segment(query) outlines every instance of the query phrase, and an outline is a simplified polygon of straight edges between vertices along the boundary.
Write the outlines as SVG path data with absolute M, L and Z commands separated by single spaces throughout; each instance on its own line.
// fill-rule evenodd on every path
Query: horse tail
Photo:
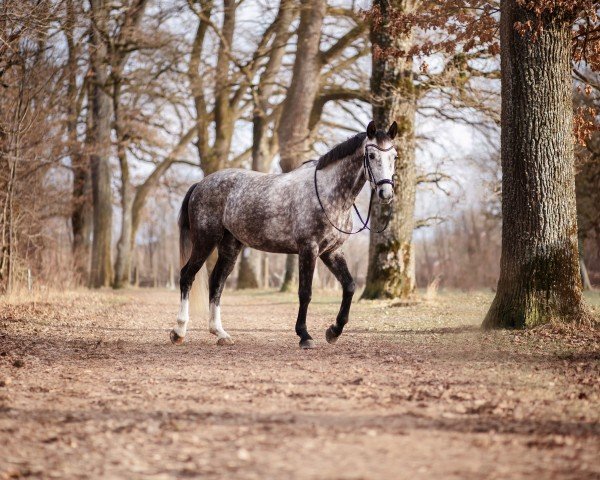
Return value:
M 187 263 L 191 256 L 192 250 L 194 247 L 191 238 L 189 211 L 189 201 L 194 189 L 197 184 L 195 184 L 190 187 L 183 200 L 178 219 L 179 233 L 179 242 L 180 264 L 182 268 Z M 189 293 L 190 310 L 192 314 L 197 314 L 207 319 L 209 310 L 208 299 L 208 276 L 205 262 L 197 275 Z

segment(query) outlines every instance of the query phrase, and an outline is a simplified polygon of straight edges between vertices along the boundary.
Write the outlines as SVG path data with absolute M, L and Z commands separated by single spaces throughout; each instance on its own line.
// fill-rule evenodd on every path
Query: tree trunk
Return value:
M 533 13 L 520 6 L 516 0 L 503 0 L 501 24 L 502 112 L 501 157 L 503 174 L 502 185 L 502 244 L 501 269 L 496 296 L 483 323 L 483 328 L 524 328 L 546 323 L 552 319 L 565 320 L 581 319 L 584 313 L 579 266 L 575 193 L 571 61 L 571 22 L 561 16 L 560 8 L 541 17 L 542 28 L 537 29 L 538 20 Z M 516 22 L 532 22 L 536 39 L 532 32 L 518 33 L 514 26 Z
M 262 262 L 262 267 L 263 283 L 262 287 L 264 288 L 268 288 L 270 287 L 270 283 L 269 278 L 270 280 L 269 258 L 267 252 L 263 253 Z
M 584 257 L 584 245 L 585 239 L 580 237 L 579 237 L 578 241 L 579 257 L 579 266 L 582 285 L 582 289 L 585 291 L 589 291 L 594 290 L 590 280 L 587 268 Z
M 93 236 L 90 286 L 94 288 L 109 286 L 112 279 L 111 245 L 112 237 L 112 203 L 110 159 L 111 101 L 105 90 L 107 78 L 107 49 L 102 37 L 108 13 L 103 0 L 91 0 L 92 15 L 95 25 L 90 34 L 91 42 L 92 77 L 91 98 L 91 135 L 90 156 L 93 206 Z
M 321 67 L 320 52 L 320 39 L 326 4 L 325 0 L 303 0 L 301 4 L 301 14 L 298 35 L 297 50 L 293 70 L 292 80 L 282 107 L 282 112 L 278 130 L 278 136 L 280 155 L 280 164 L 283 172 L 287 172 L 296 168 L 301 163 L 302 155 L 308 151 L 308 140 L 310 115 L 319 87 L 319 80 Z
M 278 137 L 280 157 L 280 164 L 283 172 L 288 172 L 298 167 L 301 163 L 302 157 L 308 150 L 308 142 L 310 115 L 319 87 L 319 80 L 321 67 L 320 52 L 320 44 L 321 30 L 325 14 L 326 4 L 325 0 L 302 0 L 301 5 L 301 13 L 298 34 L 297 50 L 294 63 L 292 80 L 282 107 L 281 119 L 278 128 Z M 294 279 L 297 261 L 296 256 L 288 255 L 286 262 L 286 270 L 281 291 L 290 291 Z
M 133 233 L 133 217 L 132 207 L 133 205 L 133 187 L 131 184 L 129 170 L 124 145 L 118 145 L 118 154 L 121 171 L 121 205 L 122 209 L 121 222 L 121 230 L 119 239 L 117 245 L 117 258 L 115 264 L 115 274 L 113 284 L 113 288 L 117 289 L 126 287 L 130 281 L 130 271 L 132 250 L 134 238 Z M 116 137 L 119 138 L 118 132 Z
M 119 239 L 117 245 L 117 256 L 115 264 L 115 273 L 113 283 L 113 288 L 117 289 L 126 287 L 130 281 L 130 273 L 132 249 L 134 239 L 132 234 L 133 228 L 133 214 L 132 210 L 134 197 L 133 186 L 131 182 L 126 149 L 127 134 L 124 130 L 120 113 L 121 81 L 120 74 L 117 69 L 117 72 L 113 72 L 113 104 L 114 126 L 117 143 L 117 149 L 121 175 L 121 205 L 122 209 L 121 220 L 121 230 Z
M 582 283 L 582 286 L 583 290 L 591 291 L 593 289 L 585 263 L 583 256 L 581 256 L 579 261 L 580 265 L 580 271 Z
M 292 291 L 294 286 L 298 268 L 298 260 L 297 255 L 288 254 L 286 258 L 285 272 L 283 282 L 280 289 L 281 292 L 288 292 Z
M 258 272 L 259 252 L 254 251 L 249 247 L 243 247 L 238 273 L 237 286 L 238 289 L 259 288 L 258 279 Z
M 72 249 L 75 273 L 77 277 L 77 281 L 83 284 L 88 284 L 90 271 L 90 257 L 92 226 L 92 205 L 90 192 L 91 186 L 89 160 L 86 156 L 73 152 L 72 157 L 74 179 L 73 179 L 72 202 L 72 210 L 71 217 L 73 240 Z
M 416 187 L 415 144 L 415 117 L 417 97 L 412 78 L 412 61 L 402 57 L 387 58 L 376 53 L 377 49 L 387 50 L 392 46 L 396 49 L 408 51 L 412 44 L 412 35 L 392 38 L 384 24 L 371 33 L 373 56 L 371 87 L 373 98 L 373 118 L 379 128 L 387 128 L 395 120 L 399 125 L 398 135 L 395 143 L 398 153 L 398 159 L 395 173 L 397 177 L 393 202 L 383 207 L 374 197 L 369 248 L 369 263 L 365 289 L 361 297 L 370 299 L 381 298 L 404 298 L 413 292 L 415 287 L 415 264 L 412 238 L 414 226 L 415 193 Z M 393 7 L 397 10 L 409 13 L 408 8 L 414 8 L 414 2 L 395 1 Z M 390 7 L 390 0 L 375 0 L 385 18 Z M 385 231 L 375 234 L 385 226 L 389 217 L 389 223 Z
M 92 225 L 92 210 L 90 190 L 90 168 L 89 159 L 85 156 L 77 134 L 77 125 L 81 107 L 77 79 L 79 49 L 75 42 L 74 33 L 76 25 L 77 12 L 72 0 L 67 0 L 66 5 L 66 19 L 64 27 L 67 42 L 68 54 L 67 75 L 68 79 L 67 94 L 67 133 L 69 154 L 71 158 L 73 174 L 71 225 L 73 238 L 72 249 L 76 281 L 85 284 L 89 283 L 91 237 Z

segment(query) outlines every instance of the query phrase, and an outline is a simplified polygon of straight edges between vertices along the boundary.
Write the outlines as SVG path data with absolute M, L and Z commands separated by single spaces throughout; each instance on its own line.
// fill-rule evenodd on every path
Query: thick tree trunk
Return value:
M 414 226 L 415 193 L 416 187 L 415 146 L 415 117 L 417 97 L 413 83 L 412 62 L 402 57 L 392 58 L 376 55 L 376 49 L 385 50 L 392 46 L 397 49 L 408 51 L 412 44 L 412 35 L 394 38 L 390 36 L 386 27 L 382 25 L 377 31 L 371 31 L 371 39 L 374 52 L 373 57 L 371 85 L 374 120 L 379 128 L 387 128 L 394 120 L 398 122 L 399 130 L 395 143 L 398 153 L 398 159 L 395 173 L 397 177 L 393 202 L 387 206 L 381 206 L 377 199 L 373 199 L 373 210 L 369 248 L 369 263 L 365 289 L 361 297 L 370 299 L 407 297 L 415 289 L 415 265 L 412 238 Z M 414 8 L 414 2 L 394 1 L 394 9 L 410 13 L 407 8 Z M 389 0 L 375 0 L 385 18 L 390 6 Z M 383 233 L 375 233 L 384 227 L 389 218 L 388 228 Z
M 91 137 L 90 153 L 93 211 L 93 235 L 90 285 L 94 288 L 109 286 L 112 279 L 111 244 L 112 236 L 112 203 L 110 159 L 111 101 L 105 90 L 107 78 L 107 51 L 106 46 L 98 29 L 104 29 L 107 16 L 107 8 L 103 0 L 91 0 L 92 14 L 96 27 L 92 29 L 91 38 L 92 80 L 93 84 L 91 90 Z
M 320 45 L 321 31 L 327 3 L 323 0 L 302 0 L 301 5 L 301 13 L 298 34 L 298 40 L 291 84 L 282 107 L 282 112 L 278 130 L 278 137 L 280 157 L 280 164 L 283 172 L 288 172 L 298 167 L 302 160 L 303 156 L 308 150 L 309 125 L 311 112 L 319 87 L 319 80 L 321 68 L 320 51 Z M 293 285 L 297 261 L 297 257 L 288 255 L 286 262 L 286 271 L 281 291 L 289 291 Z
M 502 186 L 502 243 L 501 270 L 496 296 L 483 323 L 484 328 L 524 328 L 546 323 L 552 319 L 563 320 L 580 319 L 584 313 L 579 266 L 575 196 L 571 62 L 571 23 L 560 17 L 560 8 L 542 17 L 543 28 L 537 30 L 538 19 L 514 0 L 502 0 L 501 28 L 502 110 L 501 155 L 503 173 Z M 537 38 L 532 39 L 532 31 L 521 35 L 514 27 L 516 22 L 526 23 L 532 21 Z

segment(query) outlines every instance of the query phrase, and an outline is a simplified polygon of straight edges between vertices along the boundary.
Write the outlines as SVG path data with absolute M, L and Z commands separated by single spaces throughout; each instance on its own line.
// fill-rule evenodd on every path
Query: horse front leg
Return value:
M 349 313 L 352 300 L 355 290 L 355 283 L 350 273 L 343 253 L 339 251 L 324 253 L 321 258 L 327 267 L 341 284 L 343 289 L 343 297 L 339 312 L 336 319 L 336 323 L 331 325 L 326 331 L 326 339 L 328 343 L 333 344 L 337 341 L 348 321 Z
M 302 247 L 299 252 L 299 310 L 295 329 L 296 333 L 300 338 L 300 348 L 307 349 L 311 349 L 315 347 L 314 341 L 307 331 L 306 322 L 307 311 L 312 295 L 312 283 L 315 266 L 318 253 L 318 245 L 308 245 Z

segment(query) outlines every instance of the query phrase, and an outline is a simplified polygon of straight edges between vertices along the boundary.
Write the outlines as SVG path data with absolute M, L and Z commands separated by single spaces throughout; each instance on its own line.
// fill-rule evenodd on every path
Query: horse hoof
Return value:
M 301 340 L 299 344 L 301 349 L 313 349 L 317 346 L 316 345 L 313 339 L 308 339 L 304 340 Z
M 170 335 L 170 339 L 173 344 L 177 345 L 181 345 L 184 341 L 184 337 L 181 336 L 174 331 L 176 330 L 171 330 Z
M 326 330 L 326 339 L 329 344 L 335 344 L 339 337 L 339 336 L 334 333 L 334 328 L 335 327 L 331 326 Z
M 217 345 L 221 346 L 234 345 L 234 342 L 232 338 L 230 337 L 222 337 L 217 340 Z

